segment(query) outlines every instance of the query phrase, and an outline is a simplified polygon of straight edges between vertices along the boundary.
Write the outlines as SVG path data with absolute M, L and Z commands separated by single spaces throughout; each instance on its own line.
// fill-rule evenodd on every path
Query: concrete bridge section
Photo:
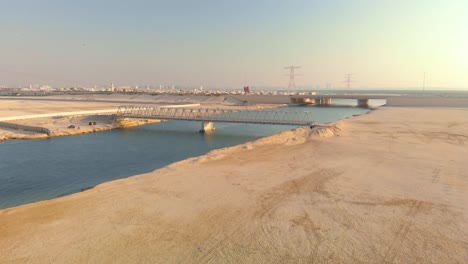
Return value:
M 224 109 L 202 108 L 177 108 L 161 107 L 139 106 L 120 106 L 117 112 L 116 119 L 129 118 L 154 119 L 171 120 L 202 121 L 202 125 L 201 132 L 211 131 L 215 129 L 213 123 L 216 121 L 220 122 L 241 123 L 268 124 L 282 125 L 309 126 L 314 123 L 311 112 L 305 111 L 257 110 L 242 110 Z
M 426 95 L 413 96 L 407 95 L 372 95 L 358 94 L 354 95 L 348 94 L 343 95 L 294 95 L 290 96 L 290 102 L 293 103 L 303 104 L 330 105 L 333 99 L 352 99 L 357 100 L 358 106 L 365 107 L 369 107 L 369 100 L 374 99 L 381 99 L 386 100 L 386 106 L 407 107 L 468 107 L 468 97 L 462 97 Z
M 332 104 L 332 99 L 352 99 L 357 100 L 358 106 L 365 107 L 369 107 L 369 99 L 387 99 L 390 97 L 394 97 L 396 96 L 382 95 L 293 95 L 289 97 L 291 103 L 304 104 L 309 104 L 324 105 L 324 106 Z

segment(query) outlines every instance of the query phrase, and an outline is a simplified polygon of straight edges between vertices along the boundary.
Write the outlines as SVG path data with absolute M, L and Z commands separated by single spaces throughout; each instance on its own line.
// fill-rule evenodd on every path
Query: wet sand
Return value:
M 369 114 L 344 120 L 332 127 L 302 128 L 230 148 L 213 151 L 206 155 L 179 162 L 153 172 L 102 184 L 88 191 L 61 198 L 8 209 L 0 210 L 0 263 L 467 263 L 468 256 L 468 109 L 428 108 L 381 108 Z

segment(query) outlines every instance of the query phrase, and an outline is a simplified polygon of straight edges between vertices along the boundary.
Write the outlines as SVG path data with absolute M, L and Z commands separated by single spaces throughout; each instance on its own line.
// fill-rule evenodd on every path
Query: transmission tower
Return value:
M 344 81 L 347 85 L 347 86 L 348 91 L 350 89 L 352 80 L 351 81 L 352 77 L 352 74 L 348 73 L 350 74 L 346 74 L 345 76 L 345 80 Z
M 423 95 L 425 91 L 426 81 L 426 72 L 424 72 L 423 83 L 423 88 L 422 86 L 423 90 Z
M 290 72 L 289 75 L 285 75 L 290 77 L 289 81 L 288 90 L 288 94 L 291 94 L 291 89 L 295 94 L 296 89 L 295 82 L 295 76 L 298 76 L 298 74 L 295 74 L 295 69 L 298 69 L 302 67 L 300 66 L 286 66 L 288 67 L 284 67 L 284 69 L 289 69 Z

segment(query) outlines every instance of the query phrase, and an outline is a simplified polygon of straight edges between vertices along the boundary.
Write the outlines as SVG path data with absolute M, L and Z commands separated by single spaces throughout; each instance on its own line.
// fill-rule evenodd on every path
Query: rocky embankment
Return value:
M 93 116 L 76 116 L 64 117 L 46 118 L 5 122 L 0 123 L 0 141 L 3 141 L 15 139 L 43 139 L 52 137 L 67 136 L 90 133 L 105 131 L 114 129 L 125 128 L 160 122 L 160 120 L 123 119 L 116 121 L 112 115 L 95 115 Z

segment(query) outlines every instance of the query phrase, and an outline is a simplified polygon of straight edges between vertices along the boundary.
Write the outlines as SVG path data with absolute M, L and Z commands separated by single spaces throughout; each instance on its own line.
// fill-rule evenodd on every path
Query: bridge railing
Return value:
M 215 122 L 213 121 L 225 122 L 254 123 L 273 124 L 296 125 L 309 125 L 313 122 L 311 113 L 304 111 L 258 110 L 216 109 L 214 108 L 174 108 L 162 107 L 140 106 L 120 106 L 116 115 L 121 118 L 152 118 L 174 120 L 183 120 L 204 121 Z

